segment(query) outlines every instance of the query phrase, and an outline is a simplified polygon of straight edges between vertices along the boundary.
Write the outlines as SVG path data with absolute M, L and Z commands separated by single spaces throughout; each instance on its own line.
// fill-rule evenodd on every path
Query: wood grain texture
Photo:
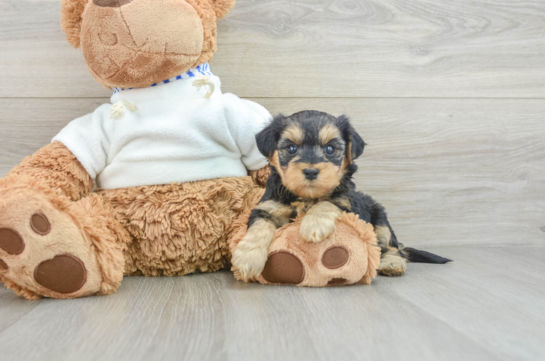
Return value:
M 66 301 L 60 300 L 25 301 L 5 289 L 0 289 L 1 313 L 14 313 L 13 322 L 0 328 L 2 360 L 42 360 L 46 359 L 113 360 L 383 360 L 540 360 L 545 354 L 545 278 L 542 265 L 545 250 L 544 246 L 504 247 L 469 246 L 465 247 L 446 247 L 434 250 L 456 260 L 447 266 L 410 264 L 406 275 L 400 278 L 379 277 L 372 285 L 317 289 L 267 286 L 237 282 L 229 272 L 171 278 L 126 278 L 115 295 Z
M 337 115 L 348 113 L 368 145 L 364 154 L 357 162 L 360 168 L 356 178 L 357 187 L 386 206 L 400 242 L 413 246 L 481 244 L 532 244 L 545 242 L 545 118 L 545 102 L 541 100 L 377 99 L 290 99 L 252 98 L 274 113 L 283 112 L 287 114 L 304 109 L 317 109 Z M 11 118 L 2 122 L 4 139 L 0 146 L 0 176 L 45 144 L 72 119 L 91 111 L 109 99 L 0 99 L 0 106 Z
M 237 95 L 251 97 L 512 97 L 545 98 L 545 2 L 538 0 L 515 1 L 509 0 L 287 0 L 238 0 L 234 11 L 219 24 L 219 50 L 213 61 L 213 71 L 221 76 L 224 84 Z M 59 27 L 60 0 L 0 0 L 0 97 L 105 97 L 109 92 L 94 82 L 87 70 L 80 51 L 71 49 Z
M 543 243 L 545 239 L 545 126 L 545 102 L 541 100 L 437 99 L 259 99 L 272 112 L 282 111 L 288 114 L 305 109 L 317 109 L 337 115 L 349 114 L 368 146 L 364 155 L 357 162 L 360 168 L 355 178 L 359 189 L 371 195 L 386 207 L 399 240 L 411 245 L 430 244 L 520 244 Z

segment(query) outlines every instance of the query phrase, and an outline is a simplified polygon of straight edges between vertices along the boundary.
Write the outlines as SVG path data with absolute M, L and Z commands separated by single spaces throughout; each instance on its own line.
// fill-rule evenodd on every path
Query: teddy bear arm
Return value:
M 263 188 L 265 188 L 266 184 L 271 172 L 269 167 L 268 165 L 258 170 L 251 170 L 250 169 L 249 174 L 254 182 L 254 183 Z
M 34 155 L 24 159 L 21 164 L 11 170 L 7 177 L 16 178 L 17 182 L 35 185 L 39 188 L 44 189 L 56 189 L 72 200 L 76 201 L 89 194 L 93 188 L 93 181 L 91 177 L 74 155 L 61 142 L 54 142 L 38 150 Z

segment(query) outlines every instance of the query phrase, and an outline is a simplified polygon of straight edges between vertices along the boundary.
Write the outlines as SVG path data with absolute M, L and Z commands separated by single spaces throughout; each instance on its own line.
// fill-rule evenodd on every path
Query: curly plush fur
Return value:
M 130 275 L 161 276 L 183 275 L 195 272 L 215 272 L 229 263 L 230 255 L 228 251 L 227 242 L 231 235 L 232 225 L 243 211 L 254 206 L 265 190 L 255 185 L 250 176 L 243 178 L 228 178 L 162 186 L 147 186 L 115 190 L 99 191 L 100 195 L 117 211 L 117 219 L 130 233 L 132 240 L 125 254 L 125 274 Z
M 220 19 L 226 16 L 233 8 L 235 4 L 235 1 L 231 0 L 211 0 L 213 1 L 216 14 L 216 16 Z
M 89 0 L 62 0 L 61 5 L 61 28 L 66 35 L 66 40 L 75 48 L 79 48 L 80 44 L 80 35 L 81 31 L 82 15 L 86 4 Z
M 26 157 L 21 164 L 12 169 L 9 175 L 25 176 L 37 183 L 40 184 L 42 189 L 56 191 L 68 197 L 74 202 L 89 194 L 93 187 L 93 182 L 90 176 L 76 158 L 64 145 L 59 142 L 55 142 L 40 149 L 32 156 Z

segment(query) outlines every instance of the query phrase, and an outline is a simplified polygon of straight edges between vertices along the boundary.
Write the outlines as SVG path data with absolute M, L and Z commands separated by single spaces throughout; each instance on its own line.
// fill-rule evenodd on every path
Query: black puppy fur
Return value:
M 337 118 L 329 114 L 315 111 L 304 111 L 288 117 L 281 115 L 275 117 L 271 124 L 256 136 L 257 144 L 261 153 L 269 159 L 272 172 L 267 184 L 266 192 L 257 208 L 253 210 L 249 222 L 249 228 L 259 220 L 271 223 L 277 228 L 292 221 L 299 212 L 306 212 L 319 202 L 330 202 L 341 211 L 356 213 L 363 220 L 373 225 L 382 251 L 381 266 L 378 273 L 391 276 L 401 275 L 405 270 L 405 262 L 445 263 L 451 260 L 427 252 L 405 247 L 399 243 L 387 217 L 384 207 L 369 196 L 357 191 L 352 178 L 358 167 L 352 162 L 362 155 L 366 144 L 352 126 L 346 115 Z

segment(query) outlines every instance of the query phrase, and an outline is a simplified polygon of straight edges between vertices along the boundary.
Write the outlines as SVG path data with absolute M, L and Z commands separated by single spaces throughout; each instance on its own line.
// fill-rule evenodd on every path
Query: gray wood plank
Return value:
M 7 99 L 0 99 L 0 106 L 3 110 L 0 120 L 0 129 L 2 136 L 2 141 L 0 145 L 0 176 L 4 176 L 13 166 L 17 164 L 25 157 L 32 154 L 41 147 L 49 143 L 58 132 L 72 120 L 94 111 L 100 105 L 110 101 L 106 99 L 49 99 L 33 98 Z
M 447 266 L 411 264 L 406 275 L 400 278 L 379 277 L 373 285 L 318 289 L 265 286 L 236 282 L 230 272 L 172 278 L 126 278 L 115 295 L 66 301 L 58 300 L 41 300 L 33 303 L 16 297 L 8 290 L 0 289 L 0 297 L 5 314 L 21 304 L 37 305 L 23 317 L 0 331 L 3 360 L 76 359 L 146 360 L 150 359 L 263 360 L 370 360 L 538 360 L 545 355 L 544 337 L 545 279 L 540 265 L 545 254 L 545 246 L 506 247 L 460 246 L 434 249 L 456 260 Z M 524 283 L 514 270 L 529 272 Z
M 395 282 L 395 293 L 409 302 L 420 307 L 463 334 L 471 335 L 471 339 L 488 350 L 495 350 L 509 360 L 540 360 L 545 358 L 545 352 L 543 340 L 545 336 L 545 281 L 543 261 L 545 257 L 545 248 L 542 244 L 538 246 L 522 247 L 460 247 L 446 249 L 438 248 L 433 251 L 442 252 L 456 261 L 446 267 L 434 267 L 432 273 L 427 265 L 412 265 L 403 282 Z
M 424 0 L 399 1 L 395 0 L 238 0 L 234 11 L 219 24 L 219 50 L 213 62 L 213 70 L 222 77 L 225 86 L 240 96 L 255 97 L 524 97 L 530 98 L 545 97 L 545 2 L 538 0 L 517 1 L 503 0 L 460 0 L 456 1 Z M 108 92 L 94 82 L 87 70 L 80 52 L 69 47 L 59 26 L 59 0 L 1 0 L 0 9 L 0 97 L 104 97 Z
M 2 283 L 0 283 L 0 335 L 3 330 L 8 329 L 12 325 L 16 323 L 27 315 L 40 304 L 40 301 L 21 302 L 21 299 L 14 296 L 12 292 L 5 289 Z
M 370 194 L 386 206 L 399 239 L 409 245 L 490 244 L 535 244 L 545 241 L 545 102 L 541 100 L 517 100 L 399 99 L 287 99 L 253 98 L 275 113 L 282 111 L 288 114 L 304 109 L 318 109 L 338 115 L 345 113 L 351 116 L 356 126 L 368 144 L 366 151 L 358 161 L 360 169 L 355 179 L 360 190 Z M 108 99 L 0 99 L 0 105 L 6 118 L 0 121 L 3 139 L 0 145 L 0 177 L 25 157 L 47 143 L 70 120 L 91 111 Z

